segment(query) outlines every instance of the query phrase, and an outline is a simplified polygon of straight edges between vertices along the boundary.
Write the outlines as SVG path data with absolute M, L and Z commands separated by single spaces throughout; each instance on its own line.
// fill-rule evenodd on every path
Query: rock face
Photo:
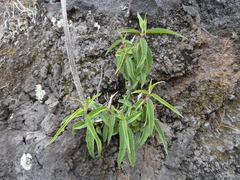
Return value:
M 55 143 L 47 147 L 44 146 L 53 136 L 59 126 L 62 119 L 80 106 L 75 100 L 77 96 L 69 68 L 64 41 L 60 1 L 38 1 L 39 8 L 35 24 L 32 20 L 25 24 L 29 32 L 25 29 L 14 35 L 12 26 L 5 27 L 0 48 L 0 68 L 1 72 L 0 95 L 0 179 L 8 180 L 17 179 L 33 180 L 82 179 L 147 179 L 166 180 L 205 179 L 209 180 L 220 179 L 240 179 L 239 155 L 240 151 L 240 52 L 240 2 L 235 0 L 133 0 L 109 0 L 105 1 L 95 0 L 71 0 L 67 5 L 71 33 L 74 45 L 74 53 L 80 78 L 86 94 L 90 96 L 96 93 L 100 81 L 100 90 L 103 94 L 99 101 L 103 103 L 107 101 L 109 96 L 117 91 L 122 91 L 123 78 L 119 75 L 115 75 L 114 52 L 105 57 L 106 50 L 118 37 L 116 28 L 138 28 L 136 13 L 148 14 L 148 27 L 159 27 L 171 29 L 187 37 L 187 41 L 168 35 L 150 35 L 148 39 L 154 55 L 154 66 L 149 78 L 155 81 L 166 80 L 166 84 L 156 88 L 155 92 L 168 100 L 183 113 L 184 119 L 179 118 L 162 106 L 156 107 L 158 113 L 168 141 L 170 154 L 166 157 L 159 137 L 151 138 L 143 147 L 137 148 L 137 160 L 135 168 L 131 168 L 126 158 L 122 166 L 119 170 L 116 164 L 118 148 L 118 137 L 114 137 L 111 144 L 105 146 L 101 157 L 93 159 L 88 155 L 85 142 L 84 130 L 71 134 L 71 123 Z

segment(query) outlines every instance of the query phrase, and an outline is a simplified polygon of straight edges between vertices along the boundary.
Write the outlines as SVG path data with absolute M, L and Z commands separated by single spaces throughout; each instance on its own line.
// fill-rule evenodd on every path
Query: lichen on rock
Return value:
M 28 154 L 24 153 L 21 158 L 20 163 L 23 169 L 24 168 L 26 170 L 31 170 L 32 164 L 32 155 L 28 153 L 26 153 Z
M 36 95 L 36 97 L 39 102 L 41 103 L 44 101 L 42 101 L 46 93 L 42 88 L 43 87 L 39 84 L 37 85 L 36 86 L 36 91 L 35 89 Z

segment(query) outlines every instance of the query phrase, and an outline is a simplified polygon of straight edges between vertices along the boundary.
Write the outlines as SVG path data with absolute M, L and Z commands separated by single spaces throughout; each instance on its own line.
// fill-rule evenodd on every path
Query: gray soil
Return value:
M 159 136 L 149 139 L 145 145 L 137 149 L 137 159 L 136 166 L 132 169 L 126 157 L 121 167 L 117 169 L 118 137 L 114 137 L 110 145 L 104 144 L 102 156 L 94 159 L 88 155 L 85 140 L 85 131 L 81 130 L 72 135 L 71 131 L 72 121 L 54 144 L 45 147 L 46 143 L 53 137 L 60 125 L 61 120 L 81 106 L 74 99 L 78 98 L 70 70 L 64 40 L 64 33 L 61 24 L 62 15 L 60 0 L 39 0 L 36 22 L 30 21 L 26 24 L 27 28 L 12 36 L 14 30 L 10 27 L 3 30 L 4 34 L 1 38 L 0 53 L 0 180 L 80 180 L 84 179 L 155 180 L 183 180 L 188 179 L 203 180 L 235 180 L 240 179 L 240 33 L 240 1 L 234 0 L 97 0 L 68 0 L 68 15 L 78 73 L 87 96 L 91 96 L 97 92 L 97 88 L 102 77 L 100 88 L 102 95 L 98 102 L 105 103 L 115 91 L 124 92 L 124 80 L 120 74 L 115 75 L 114 51 L 105 57 L 106 50 L 118 37 L 117 28 L 138 28 L 136 13 L 147 14 L 149 28 L 156 27 L 169 28 L 189 38 L 185 40 L 171 35 L 149 35 L 148 40 L 154 55 L 154 65 L 148 80 L 152 79 L 156 81 L 164 80 L 166 83 L 156 88 L 154 92 L 166 99 L 183 113 L 184 118 L 180 118 L 161 105 L 156 105 L 156 111 L 166 135 L 170 153 L 166 157 Z M 45 93 L 41 103 L 36 96 L 36 85 L 41 85 Z M 23 161 L 26 154 L 28 162 L 24 165 Z M 3 5 L 0 10 L 4 11 Z

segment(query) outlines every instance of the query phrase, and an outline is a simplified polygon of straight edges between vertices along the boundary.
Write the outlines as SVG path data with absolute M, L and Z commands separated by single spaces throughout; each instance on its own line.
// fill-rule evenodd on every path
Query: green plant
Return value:
M 152 99 L 154 99 L 173 111 L 177 114 L 182 117 L 179 111 L 163 99 L 156 94 L 152 92 L 155 86 L 163 82 L 162 81 L 153 84 L 151 79 L 147 90 L 136 90 L 140 84 L 141 87 L 145 85 L 147 75 L 151 70 L 153 61 L 152 57 L 152 53 L 145 38 L 147 33 L 160 33 L 171 34 L 184 37 L 177 33 L 169 30 L 159 28 L 147 29 L 147 23 L 146 16 L 144 21 L 138 13 L 139 24 L 142 31 L 140 31 L 133 29 L 128 29 L 118 32 L 122 40 L 118 40 L 111 45 L 107 51 L 107 53 L 121 43 L 120 47 L 116 53 L 116 73 L 121 72 L 126 81 L 126 92 L 123 96 L 123 98 L 118 100 L 118 104 L 114 106 L 110 103 L 103 106 L 98 104 L 94 101 L 100 94 L 96 95 L 92 98 L 87 97 L 86 102 L 79 101 L 82 107 L 77 110 L 72 114 L 68 116 L 63 120 L 60 128 L 52 139 L 47 145 L 53 143 L 68 124 L 73 118 L 83 117 L 84 121 L 77 122 L 73 125 L 72 132 L 81 129 L 86 128 L 86 141 L 89 154 L 93 157 L 95 157 L 94 149 L 96 143 L 99 157 L 102 150 L 102 143 L 99 137 L 101 136 L 104 142 L 110 143 L 112 136 L 119 134 L 119 143 L 118 166 L 120 166 L 126 153 L 127 153 L 131 165 L 134 166 L 136 161 L 135 148 L 144 144 L 149 137 L 154 136 L 155 132 L 157 132 L 162 140 L 165 152 L 168 154 L 167 142 L 163 132 L 155 115 L 155 109 Z M 135 33 L 139 34 L 139 38 L 135 42 L 134 40 L 130 41 L 126 39 L 128 33 Z M 136 97 L 134 94 L 140 94 Z
M 147 42 L 145 38 L 146 34 L 153 33 L 160 33 L 176 35 L 185 38 L 185 37 L 173 31 L 165 29 L 159 28 L 147 29 L 147 20 L 145 16 L 144 21 L 138 12 L 137 17 L 138 15 L 139 24 L 141 31 L 134 29 L 127 29 L 119 32 L 121 39 L 113 43 L 108 49 L 106 54 L 119 44 L 122 43 L 122 44 L 116 53 L 116 64 L 117 68 L 116 73 L 119 71 L 121 72 L 126 80 L 131 83 L 128 84 L 127 89 L 131 90 L 135 89 L 140 82 L 142 88 L 145 83 L 147 76 L 151 70 L 153 61 L 152 56 L 152 51 L 148 46 Z M 127 33 L 134 33 L 139 34 L 139 38 L 133 43 L 134 39 L 132 41 L 126 40 Z M 121 34 L 126 33 L 125 36 Z

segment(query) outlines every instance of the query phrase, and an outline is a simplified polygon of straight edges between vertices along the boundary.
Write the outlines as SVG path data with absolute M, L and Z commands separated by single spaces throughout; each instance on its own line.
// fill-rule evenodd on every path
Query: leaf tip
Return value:
M 46 147 L 50 145 L 51 143 L 52 142 L 48 142 L 48 143 L 44 145 Z

